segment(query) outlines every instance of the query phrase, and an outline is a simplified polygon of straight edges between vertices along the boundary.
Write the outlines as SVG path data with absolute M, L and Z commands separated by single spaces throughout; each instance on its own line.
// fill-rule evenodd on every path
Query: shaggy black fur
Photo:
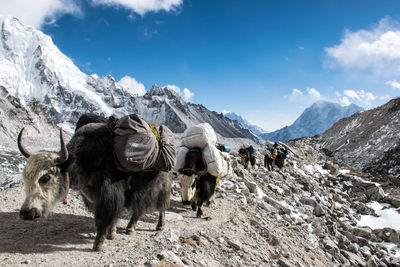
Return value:
M 124 173 L 116 169 L 113 153 L 113 133 L 108 123 L 103 120 L 98 116 L 90 117 L 94 119 L 95 123 L 92 123 L 88 116 L 86 115 L 80 122 L 79 127 L 76 131 L 71 140 L 67 145 L 70 156 L 68 160 L 62 168 L 69 170 L 71 181 L 71 188 L 79 190 L 88 206 L 88 208 L 94 211 L 97 234 L 94 246 L 95 250 L 101 249 L 106 233 L 108 238 L 112 239 L 114 226 L 118 217 L 125 208 L 131 209 L 133 213 L 131 220 L 127 227 L 127 232 L 132 232 L 138 219 L 146 212 L 154 209 L 159 210 L 160 214 L 157 229 L 161 229 L 165 222 L 164 218 L 165 210 L 169 205 L 171 188 L 171 182 L 169 173 L 163 172 Z
M 202 151 L 198 148 L 191 148 L 187 153 L 185 159 L 185 164 L 183 169 L 179 170 L 180 173 L 190 176 L 194 174 L 200 175 L 195 180 L 192 187 L 196 187 L 194 197 L 191 201 L 191 205 L 193 210 L 197 212 L 196 216 L 200 218 L 203 213 L 201 209 L 203 203 L 209 204 L 210 199 L 215 192 L 217 177 L 210 175 L 209 173 L 201 174 L 206 168 L 206 166 L 202 156 Z
M 203 159 L 201 149 L 199 148 L 190 148 L 185 157 L 185 161 L 184 168 L 178 171 L 181 173 L 185 175 L 190 176 L 194 174 L 196 174 L 203 171 L 207 168 Z
M 207 173 L 206 175 L 200 176 L 196 182 L 196 190 L 194 199 L 191 204 L 192 208 L 195 212 L 197 208 L 197 212 L 196 215 L 199 219 L 203 214 L 201 208 L 204 202 L 208 206 L 210 202 L 210 198 L 214 195 L 217 184 L 217 177 L 211 175 Z

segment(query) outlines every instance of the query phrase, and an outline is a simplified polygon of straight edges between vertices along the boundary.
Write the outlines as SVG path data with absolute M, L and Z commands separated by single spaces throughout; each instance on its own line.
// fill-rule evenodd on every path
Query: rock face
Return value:
M 366 171 L 370 173 L 391 177 L 400 178 L 400 98 L 396 98 L 377 108 L 357 113 L 348 118 L 343 119 L 334 124 L 330 129 L 323 133 L 317 141 L 320 145 L 323 148 L 338 161 L 357 169 Z
M 328 129 L 341 118 L 347 117 L 363 109 L 362 108 L 354 104 L 347 106 L 341 106 L 341 105 L 321 100 L 316 102 L 304 111 L 298 119 L 291 125 L 270 133 L 263 134 L 260 136 L 267 140 L 276 141 L 281 141 L 285 142 L 292 139 L 303 137 L 308 137 L 323 133 L 324 131 Z
M 12 96 L 20 100 L 21 105 L 25 107 L 35 99 L 47 112 L 49 118 L 56 124 L 63 124 L 64 128 L 68 126 L 72 133 L 75 124 L 81 114 L 89 112 L 93 112 L 106 116 L 114 115 L 118 117 L 128 114 L 136 113 L 156 124 L 165 124 L 176 133 L 182 133 L 186 128 L 198 123 L 209 122 L 220 136 L 228 138 L 249 138 L 257 143 L 262 140 L 243 125 L 237 126 L 229 119 L 200 105 L 186 103 L 172 88 L 155 86 L 143 96 L 133 95 L 127 86 L 119 83 L 111 76 L 99 77 L 95 74 L 87 75 L 79 70 L 53 43 L 50 37 L 37 30 L 23 25 L 16 18 L 0 17 L 1 36 L 0 49 L 0 83 Z
M 53 150 L 60 147 L 59 138 L 59 129 L 52 123 L 47 114 L 47 110 L 43 109 L 41 105 L 37 101 L 33 101 L 26 107 L 22 105 L 19 99 L 12 96 L 4 87 L 0 86 L 0 175 L 0 187 L 7 186 L 20 179 L 23 165 L 25 158 L 18 152 L 17 143 L 17 137 L 20 130 L 24 127 L 23 144 L 29 151 L 34 150 L 48 149 Z M 67 141 L 69 138 L 68 134 L 64 135 Z

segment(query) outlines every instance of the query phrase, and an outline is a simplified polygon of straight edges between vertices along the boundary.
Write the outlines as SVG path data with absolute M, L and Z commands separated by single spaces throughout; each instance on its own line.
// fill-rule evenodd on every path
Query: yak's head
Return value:
M 182 203 L 186 205 L 190 204 L 195 192 L 196 188 L 196 178 L 204 175 L 207 171 L 207 166 L 204 160 L 202 155 L 202 151 L 198 148 L 190 148 L 185 157 L 185 163 L 184 168 L 180 169 L 179 172 L 178 177 L 181 185 L 181 189 Z
M 68 158 L 68 152 L 62 136 L 62 129 L 60 129 L 60 133 L 61 151 L 57 153 L 48 151 L 41 151 L 33 153 L 28 152 L 21 143 L 21 139 L 23 131 L 23 128 L 18 135 L 18 147 L 20 151 L 27 159 L 27 163 L 23 170 L 23 176 L 26 198 L 20 210 L 20 217 L 25 220 L 33 220 L 42 217 L 46 217 L 56 203 L 61 200 L 65 193 L 67 181 L 64 173 L 62 173 L 60 167 Z
M 194 195 L 196 187 L 195 180 L 197 176 L 196 174 L 190 175 L 190 176 L 180 173 L 179 172 L 178 177 L 181 187 L 181 191 L 182 203 L 185 205 L 190 205 L 192 199 Z

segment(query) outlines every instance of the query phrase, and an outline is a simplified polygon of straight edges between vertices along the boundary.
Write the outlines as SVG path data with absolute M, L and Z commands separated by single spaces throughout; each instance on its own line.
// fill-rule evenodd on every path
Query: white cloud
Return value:
M 370 92 L 366 92 L 363 90 L 356 91 L 352 90 L 344 90 L 343 93 L 346 97 L 351 99 L 355 99 L 362 103 L 369 105 L 372 104 L 369 102 L 377 99 L 377 98 L 374 94 Z
M 124 76 L 124 77 L 120 79 L 119 83 L 123 84 L 123 85 L 127 86 L 127 87 L 129 91 L 132 95 L 137 95 L 141 96 L 145 94 L 146 92 L 145 86 L 134 78 L 129 76 Z
M 193 91 L 192 93 L 188 88 L 185 88 L 181 91 L 180 87 L 179 87 L 175 85 L 167 85 L 164 87 L 167 87 L 177 93 L 185 102 L 189 102 L 193 99 L 194 95 Z
M 190 89 L 184 88 L 183 91 L 183 98 L 186 102 L 190 102 L 193 98 L 194 97 L 194 93 L 189 90 Z
M 0 15 L 17 17 L 23 24 L 32 26 L 39 29 L 44 25 L 49 24 L 55 25 L 57 19 L 66 14 L 71 14 L 78 17 L 83 16 L 83 12 L 77 3 L 80 1 L 62 0 L 11 0 L 0 5 Z M 92 5 L 101 5 L 117 7 L 122 7 L 142 16 L 149 12 L 158 12 L 162 11 L 171 12 L 175 12 L 179 11 L 183 4 L 183 0 L 91 0 Z M 134 13 L 127 16 L 131 19 L 135 18 Z
M 289 101 L 293 102 L 297 102 L 301 103 L 305 105 L 308 105 L 318 100 L 323 99 L 323 98 L 320 93 L 314 88 L 307 88 L 305 91 L 308 93 L 304 93 L 300 90 L 296 88 L 293 88 L 291 94 L 289 95 L 285 95 L 284 98 L 289 99 Z
M 174 12 L 179 10 L 183 3 L 183 0 L 92 0 L 91 2 L 96 5 L 105 5 L 110 6 L 123 7 L 129 9 L 138 14 L 143 16 L 148 12 L 157 12 L 161 11 Z
M 340 99 L 340 103 L 344 106 L 349 106 L 351 103 L 347 97 L 345 96 Z
M 326 47 L 325 50 L 327 57 L 325 63 L 326 65 L 331 67 L 338 66 L 355 69 L 364 70 L 373 70 L 377 75 L 386 74 L 390 72 L 395 73 L 400 73 L 400 23 L 389 18 L 384 18 L 375 26 L 368 30 L 361 29 L 363 30 L 354 31 L 346 30 L 343 38 L 340 44 L 332 47 Z
M 301 50 L 305 50 L 305 47 L 301 46 L 298 46 L 298 49 Z
M 292 95 L 303 95 L 303 92 L 296 88 L 295 87 L 292 91 Z
M 300 90 L 296 88 L 293 89 L 292 90 L 292 91 L 290 95 L 284 95 L 284 98 L 293 101 L 297 99 L 304 94 L 303 93 L 301 90 Z
M 16 0 L 8 1 L 6 3 L 2 3 L 0 7 L 0 13 L 1 15 L 17 17 L 23 24 L 32 26 L 36 28 L 40 28 L 43 24 L 54 24 L 57 18 L 65 14 L 72 14 L 79 17 L 82 13 L 79 7 L 73 1 L 61 0 Z
M 174 85 L 168 85 L 164 86 L 167 87 L 171 89 L 179 95 L 180 95 L 180 88 L 178 86 Z
M 321 95 L 316 89 L 312 88 L 307 88 L 307 91 L 309 95 L 310 96 L 314 99 L 316 100 L 321 99 Z
M 303 102 L 314 101 L 321 99 L 322 99 L 320 92 L 313 88 L 306 88 L 307 94 L 305 94 L 300 90 L 296 88 L 293 88 L 291 94 L 289 95 L 285 95 L 284 98 L 286 98 L 290 100 L 291 101 L 299 101 Z
M 358 99 L 360 99 L 357 93 L 353 90 L 344 90 L 343 94 L 344 92 L 344 96 L 345 95 L 348 97 Z
M 394 81 L 389 81 L 385 82 L 386 85 L 390 85 L 392 87 L 396 89 L 400 89 L 400 82 L 393 80 Z

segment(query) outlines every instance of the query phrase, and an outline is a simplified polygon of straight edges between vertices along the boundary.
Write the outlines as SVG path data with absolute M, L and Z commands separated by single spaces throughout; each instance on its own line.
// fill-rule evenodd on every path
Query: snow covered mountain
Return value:
M 224 116 L 234 121 L 235 120 L 247 127 L 250 130 L 257 135 L 262 135 L 260 134 L 266 133 L 266 131 L 260 127 L 255 125 L 250 124 L 248 121 L 241 116 L 233 112 L 226 112 L 228 113 L 224 113 Z
M 340 119 L 351 115 L 362 110 L 362 108 L 354 104 L 347 106 L 342 106 L 338 104 L 322 100 L 316 102 L 304 111 L 298 119 L 291 125 L 270 133 L 263 134 L 261 135 L 264 139 L 274 141 L 281 141 L 285 142 L 289 140 L 301 137 L 307 137 L 322 133 L 329 128 Z
M 371 173 L 400 178 L 400 98 L 396 98 L 377 108 L 357 113 L 348 118 L 341 119 L 328 130 L 322 134 L 319 141 L 322 147 L 326 149 L 328 153 L 333 155 L 335 159 L 354 168 L 363 170 Z
M 171 88 L 155 86 L 143 96 L 135 95 L 126 85 L 119 83 L 111 76 L 99 77 L 95 74 L 87 75 L 79 70 L 70 59 L 61 52 L 53 43 L 50 37 L 31 27 L 26 27 L 17 18 L 0 17 L 1 32 L 0 55 L 0 83 L 11 96 L 19 100 L 23 107 L 27 107 L 32 101 L 36 101 L 46 112 L 49 119 L 60 126 L 72 132 L 73 126 L 82 113 L 93 112 L 106 116 L 115 115 L 119 117 L 127 114 L 136 113 L 156 124 L 164 124 L 171 128 L 175 133 L 181 133 L 188 127 L 203 122 L 207 122 L 211 124 L 219 136 L 227 138 L 249 138 L 256 142 L 260 139 L 244 127 L 236 128 L 232 121 L 221 114 L 207 110 L 205 106 L 187 103 Z

